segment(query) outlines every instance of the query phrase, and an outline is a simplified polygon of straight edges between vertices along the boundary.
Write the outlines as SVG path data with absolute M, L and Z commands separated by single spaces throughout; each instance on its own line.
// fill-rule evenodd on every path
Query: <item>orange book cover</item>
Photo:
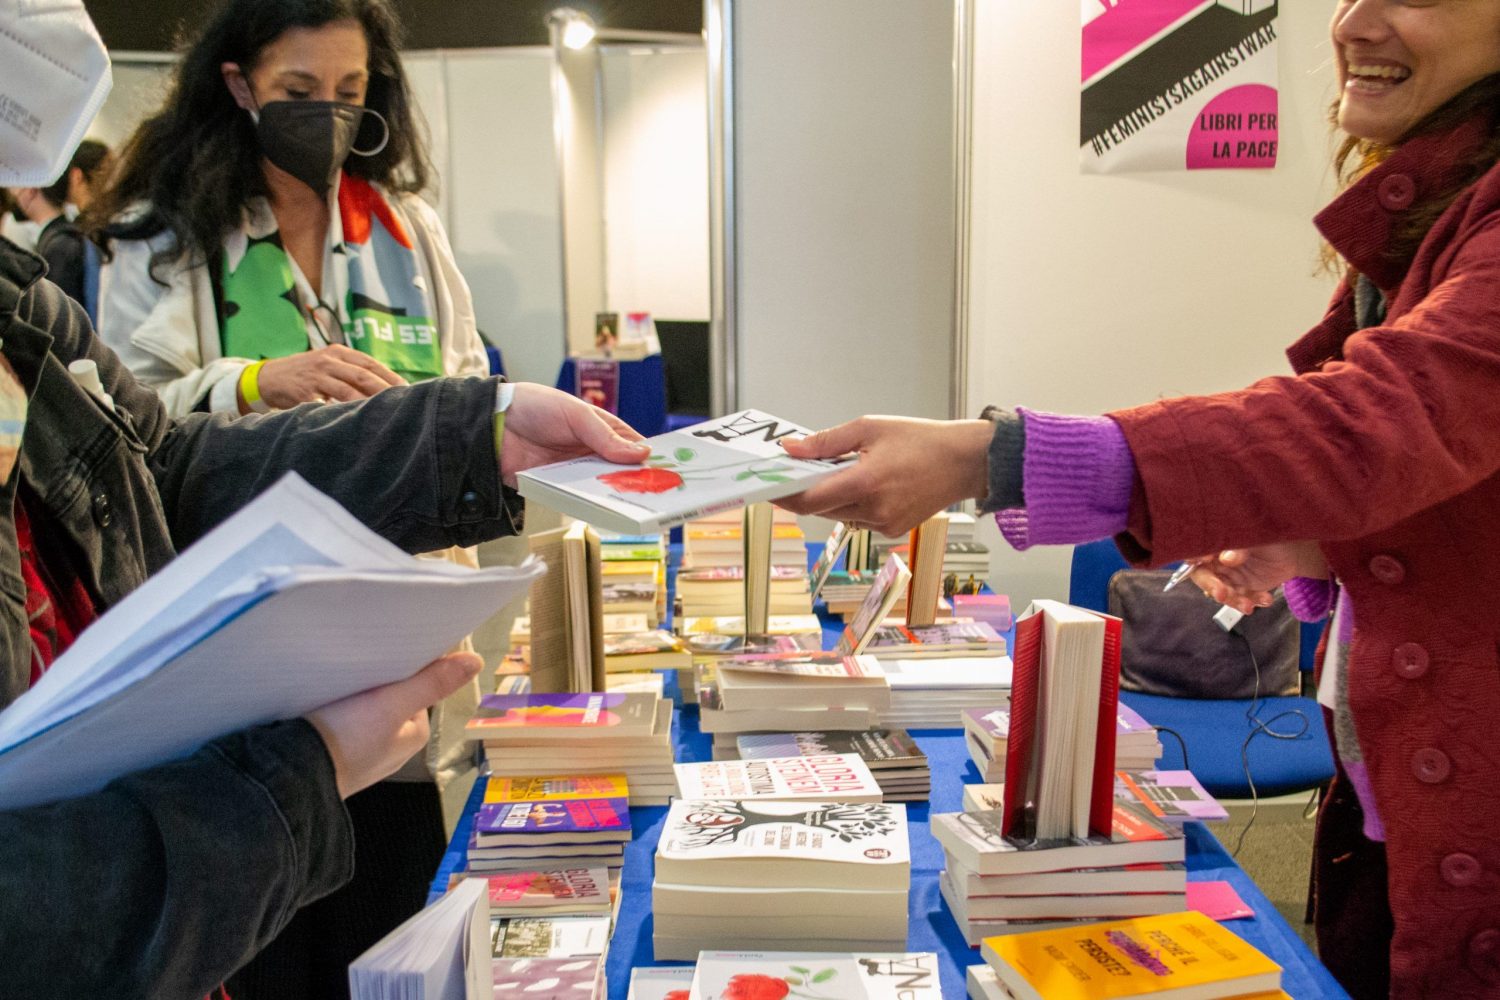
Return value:
M 1110 1000 L 1133 997 L 1152 997 L 1161 1000 L 1203 1000 L 1280 990 L 1281 968 L 1244 940 L 1199 912 L 1182 912 L 989 938 L 983 940 L 982 955 L 1017 1000 Z

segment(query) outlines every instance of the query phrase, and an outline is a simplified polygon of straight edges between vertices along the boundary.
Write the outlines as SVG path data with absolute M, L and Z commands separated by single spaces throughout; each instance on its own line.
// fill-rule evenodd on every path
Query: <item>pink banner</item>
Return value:
M 1106 8 L 1106 12 L 1083 26 L 1082 79 L 1085 83 L 1105 68 L 1178 22 L 1212 5 L 1215 0 L 1095 0 Z

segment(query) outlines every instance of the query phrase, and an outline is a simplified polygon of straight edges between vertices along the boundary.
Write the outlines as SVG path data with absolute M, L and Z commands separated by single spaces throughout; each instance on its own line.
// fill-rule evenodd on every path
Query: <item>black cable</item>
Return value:
M 1253 780 L 1248 760 L 1248 748 L 1254 737 L 1262 733 L 1274 739 L 1289 740 L 1297 739 L 1307 734 L 1311 724 L 1305 713 L 1298 709 L 1287 709 L 1267 720 L 1260 720 L 1256 714 L 1260 701 L 1261 671 L 1249 639 L 1236 627 L 1229 631 L 1244 643 L 1255 674 L 1254 692 L 1249 706 L 1246 711 L 1246 718 L 1252 727 L 1241 746 L 1242 767 L 1252 795 L 1252 814 L 1239 835 L 1232 856 L 1237 858 L 1243 846 L 1245 838 L 1258 815 L 1258 791 Z M 1292 716 L 1301 721 L 1301 728 L 1295 732 L 1282 732 L 1271 727 L 1278 721 L 1286 716 Z
M 1185 741 L 1181 734 L 1170 728 L 1161 726 L 1155 726 L 1157 733 L 1167 733 L 1176 738 L 1180 746 L 1183 759 L 1183 770 L 1191 770 L 1188 756 L 1188 752 Z

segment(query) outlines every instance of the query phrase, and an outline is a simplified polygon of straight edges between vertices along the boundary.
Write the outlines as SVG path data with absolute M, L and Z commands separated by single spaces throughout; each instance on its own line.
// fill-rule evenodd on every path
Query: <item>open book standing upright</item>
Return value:
M 1121 623 L 1120 619 L 1049 600 L 1036 600 L 1016 624 L 1002 828 L 1007 837 L 1045 840 L 1111 833 L 1116 719 L 1118 701 Z

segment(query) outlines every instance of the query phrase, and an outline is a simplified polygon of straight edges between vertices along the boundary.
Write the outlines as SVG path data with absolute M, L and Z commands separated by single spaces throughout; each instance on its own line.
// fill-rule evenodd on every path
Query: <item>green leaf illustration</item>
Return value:
M 804 984 L 804 980 L 800 977 L 796 976 L 786 976 L 781 978 L 791 986 L 800 986 Z
M 821 983 L 833 978 L 837 975 L 836 969 L 832 968 L 828 968 L 821 971 L 812 977 L 812 983 Z
M 797 966 L 791 966 L 792 971 L 796 972 L 805 976 L 811 974 L 810 970 L 806 968 Z
M 790 481 L 790 477 L 777 474 L 763 473 L 756 473 L 763 482 L 781 483 Z
M 757 474 L 752 471 L 746 471 L 737 474 L 734 478 L 735 481 L 742 481 L 751 478 Z
M 677 448 L 674 453 L 675 458 L 680 462 L 690 462 L 696 457 L 694 450 L 687 448 Z

